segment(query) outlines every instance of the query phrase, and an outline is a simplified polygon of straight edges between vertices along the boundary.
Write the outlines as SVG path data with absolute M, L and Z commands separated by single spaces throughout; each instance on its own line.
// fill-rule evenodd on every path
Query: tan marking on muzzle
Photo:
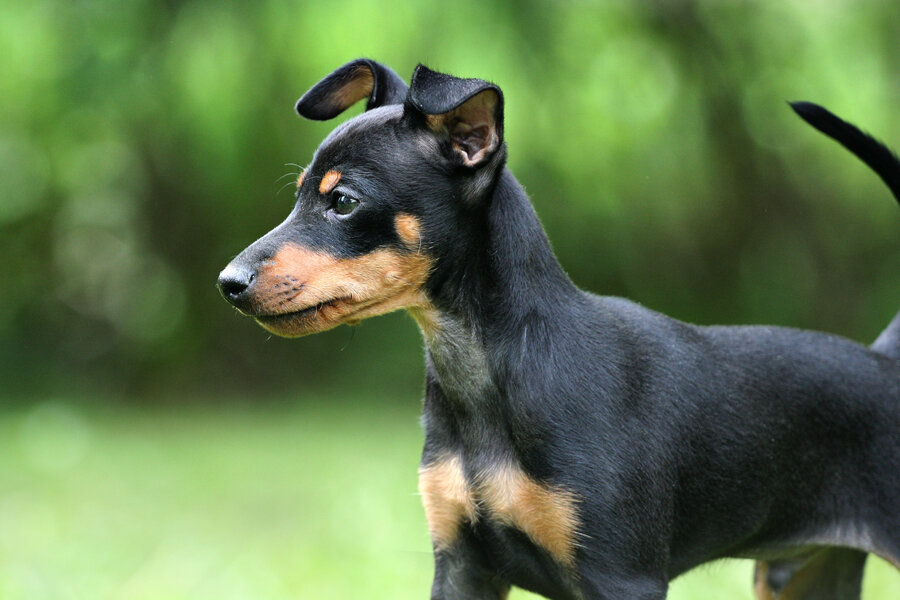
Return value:
M 296 183 L 296 187 L 299 189 L 302 185 L 305 178 L 306 172 L 306 170 L 303 170 L 299 175 Z
M 354 323 L 366 318 L 402 308 L 423 306 L 428 303 L 423 289 L 431 267 L 431 259 L 421 253 L 408 253 L 390 249 L 379 249 L 359 257 L 340 258 L 325 252 L 313 250 L 296 244 L 287 244 L 259 269 L 254 301 L 255 313 L 261 325 L 278 335 L 297 336 L 326 330 L 345 322 Z M 271 317 L 285 316 L 312 307 L 318 307 L 312 315 L 299 315 L 295 321 L 289 318 L 272 321 Z

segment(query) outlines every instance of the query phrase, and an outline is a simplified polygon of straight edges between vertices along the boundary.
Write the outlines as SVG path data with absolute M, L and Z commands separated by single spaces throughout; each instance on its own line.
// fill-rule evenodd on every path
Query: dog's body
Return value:
M 866 553 L 873 552 L 900 566 L 900 314 L 871 349 L 831 335 L 773 327 L 699 327 L 681 323 L 623 299 L 595 296 L 576 289 L 558 264 L 527 196 L 505 166 L 500 89 L 483 81 L 458 79 L 418 67 L 410 89 L 396 74 L 375 62 L 361 60 L 346 64 L 319 83 L 297 103 L 302 116 L 329 120 L 360 99 L 368 98 L 368 111 L 342 125 L 325 140 L 298 184 L 298 203 L 287 220 L 238 256 L 219 277 L 225 298 L 276 334 L 302 335 L 406 307 L 420 326 L 427 343 L 426 438 L 419 481 L 435 551 L 434 599 L 501 599 L 512 584 L 558 599 L 662 599 L 670 579 L 702 563 L 722 557 L 756 557 L 758 598 L 857 598 Z M 801 105 L 800 114 L 847 145 L 899 191 L 900 165 L 884 147 L 817 107 Z

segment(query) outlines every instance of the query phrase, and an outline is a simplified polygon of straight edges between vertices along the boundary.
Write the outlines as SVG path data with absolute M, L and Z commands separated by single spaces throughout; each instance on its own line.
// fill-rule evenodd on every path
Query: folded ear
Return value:
M 323 79 L 304 94 L 296 104 L 296 111 L 305 118 L 316 120 L 327 120 L 335 117 L 361 99 L 368 97 L 367 110 L 390 104 L 402 104 L 406 96 L 409 87 L 394 71 L 387 67 L 369 59 L 357 59 L 342 66 Z
M 479 79 L 462 79 L 433 71 L 420 64 L 414 72 L 406 105 L 408 111 L 417 112 L 425 126 L 438 135 L 448 138 L 454 153 L 468 166 L 474 167 L 484 163 L 501 147 L 503 139 L 503 97 L 500 88 L 495 85 Z

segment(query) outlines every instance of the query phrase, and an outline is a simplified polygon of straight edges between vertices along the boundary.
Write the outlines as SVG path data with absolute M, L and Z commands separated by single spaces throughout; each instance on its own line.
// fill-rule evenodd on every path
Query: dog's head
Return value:
M 448 279 L 447 274 L 467 259 L 465 250 L 480 239 L 478 212 L 483 210 L 506 158 L 503 137 L 503 98 L 499 87 L 481 80 L 457 78 L 417 66 L 410 87 L 389 68 L 362 58 L 342 66 L 310 89 L 296 104 L 297 113 L 309 119 L 326 120 L 333 118 L 361 99 L 367 98 L 367 111 L 337 127 L 316 150 L 311 163 L 298 178 L 296 204 L 284 222 L 247 248 L 222 271 L 217 282 L 224 297 L 243 313 L 256 319 L 266 329 L 281 336 L 301 336 L 402 308 L 426 309 Z

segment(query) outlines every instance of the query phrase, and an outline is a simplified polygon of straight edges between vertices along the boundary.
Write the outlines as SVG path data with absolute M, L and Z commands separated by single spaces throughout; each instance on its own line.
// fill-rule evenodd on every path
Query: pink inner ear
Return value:
M 499 98 L 494 90 L 487 90 L 477 94 L 450 112 L 438 115 L 427 115 L 427 124 L 435 133 L 448 135 L 455 149 L 459 152 L 467 166 L 475 166 L 485 159 L 486 155 L 497 148 L 499 141 L 496 129 L 495 111 Z
M 474 164 L 478 162 L 486 151 L 490 150 L 493 140 L 493 133 L 491 128 L 487 125 L 483 124 L 472 127 L 466 123 L 458 122 L 452 128 L 450 136 L 451 140 L 456 148 L 463 153 L 467 164 Z

